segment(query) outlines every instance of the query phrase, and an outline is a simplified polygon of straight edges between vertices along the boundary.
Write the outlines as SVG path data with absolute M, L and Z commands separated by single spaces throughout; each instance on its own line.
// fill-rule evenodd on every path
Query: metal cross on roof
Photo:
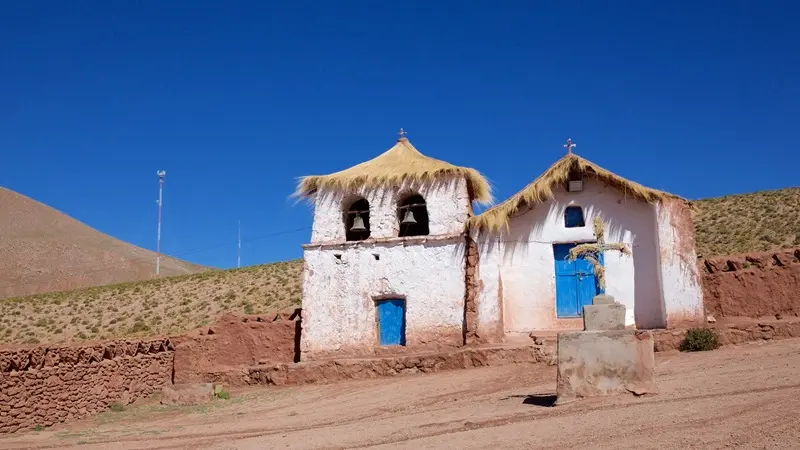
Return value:
M 572 143 L 571 139 L 568 138 L 567 142 L 564 145 L 565 149 L 566 147 L 568 151 L 568 153 L 572 154 L 572 149 L 577 145 L 573 143 Z
M 399 138 L 402 139 L 406 137 L 407 133 L 403 128 L 400 128 L 399 132 L 398 133 Z

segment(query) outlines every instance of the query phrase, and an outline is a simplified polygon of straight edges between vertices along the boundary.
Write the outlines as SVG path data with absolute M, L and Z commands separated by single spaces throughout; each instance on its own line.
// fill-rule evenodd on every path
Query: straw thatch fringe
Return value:
M 570 153 L 560 159 L 535 180 L 513 196 L 469 220 L 469 226 L 475 229 L 481 229 L 489 231 L 497 231 L 508 228 L 510 218 L 519 212 L 526 211 L 545 201 L 554 198 L 553 186 L 563 185 L 567 182 L 572 171 L 576 171 L 583 174 L 585 180 L 593 178 L 618 188 L 625 193 L 649 202 L 660 201 L 669 198 L 681 199 L 679 197 L 659 190 L 651 189 L 612 173 L 577 155 Z
M 448 175 L 463 176 L 467 181 L 470 194 L 472 199 L 482 203 L 491 202 L 491 188 L 488 182 L 477 170 L 457 166 L 423 155 L 406 138 L 400 138 L 392 148 L 377 157 L 342 171 L 327 175 L 301 177 L 294 195 L 298 197 L 310 197 L 321 189 L 340 189 L 345 190 L 363 187 L 395 186 L 404 181 L 432 181 Z

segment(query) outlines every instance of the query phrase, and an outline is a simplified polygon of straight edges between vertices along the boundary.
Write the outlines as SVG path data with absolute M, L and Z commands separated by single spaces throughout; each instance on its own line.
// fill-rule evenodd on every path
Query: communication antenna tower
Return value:
M 163 195 L 163 186 L 166 174 L 166 171 L 162 170 L 157 171 L 157 175 L 159 183 L 159 191 L 157 203 L 158 203 L 158 217 L 157 238 L 156 261 L 156 276 L 160 276 L 160 262 L 161 256 L 160 252 L 161 234 L 162 213 Z

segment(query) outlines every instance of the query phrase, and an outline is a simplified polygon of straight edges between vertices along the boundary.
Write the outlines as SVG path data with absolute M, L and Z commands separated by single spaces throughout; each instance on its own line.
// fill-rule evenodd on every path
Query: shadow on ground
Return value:
M 554 394 L 532 394 L 530 395 L 513 395 L 503 398 L 503 400 L 506 400 L 514 398 L 521 398 L 523 399 L 522 403 L 528 405 L 543 407 L 553 407 L 558 397 Z

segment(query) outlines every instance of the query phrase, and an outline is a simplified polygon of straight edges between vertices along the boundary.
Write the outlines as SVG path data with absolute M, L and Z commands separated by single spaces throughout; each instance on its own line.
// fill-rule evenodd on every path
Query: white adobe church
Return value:
M 627 307 L 626 325 L 642 328 L 659 328 L 703 320 L 702 289 L 695 256 L 693 227 L 687 200 L 628 181 L 572 153 L 573 143 L 567 141 L 567 154 L 517 194 L 475 216 L 472 202 L 487 203 L 492 199 L 489 183 L 477 170 L 453 165 L 421 154 L 402 132 L 394 147 L 373 159 L 330 175 L 302 177 L 296 193 L 314 203 L 311 243 L 304 245 L 303 313 L 301 344 L 303 359 L 365 355 L 458 346 L 482 342 L 502 342 L 506 337 L 536 331 L 582 328 L 582 307 L 601 291 L 612 295 Z M 594 252 L 575 253 L 586 247 Z

